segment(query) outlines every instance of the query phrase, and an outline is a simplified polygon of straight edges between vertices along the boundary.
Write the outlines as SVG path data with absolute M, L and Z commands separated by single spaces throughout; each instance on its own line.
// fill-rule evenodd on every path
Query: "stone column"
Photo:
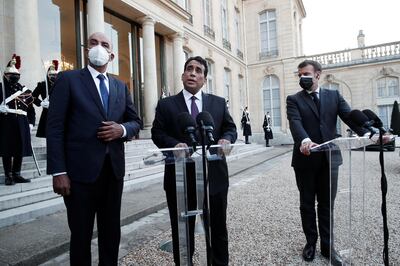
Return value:
M 88 0 L 87 5 L 87 19 L 88 35 L 89 37 L 92 33 L 99 32 L 104 32 L 104 5 L 103 0 Z
M 182 74 L 184 71 L 185 55 L 183 49 L 183 34 L 181 33 L 177 33 L 173 35 L 173 57 L 174 65 L 173 69 L 174 73 L 173 78 L 174 76 L 174 89 L 173 93 L 176 94 L 182 90 L 183 86 L 181 78 Z
M 44 67 L 41 61 L 38 14 L 38 7 L 37 0 L 32 0 L 28 1 L 24 0 L 14 0 L 14 7 L 15 53 L 21 57 L 21 67 L 20 71 L 21 75 L 20 83 L 31 89 L 34 89 L 39 81 L 44 80 Z M 11 54 L 6 56 L 6 62 L 10 61 L 12 56 Z
M 157 85 L 156 55 L 155 46 L 155 34 L 154 29 L 155 21 L 151 17 L 147 16 L 143 20 L 142 26 L 143 36 L 143 56 L 144 78 L 144 127 L 147 128 L 151 127 L 155 114 L 155 109 L 157 102 L 158 98 L 157 94 L 158 90 Z

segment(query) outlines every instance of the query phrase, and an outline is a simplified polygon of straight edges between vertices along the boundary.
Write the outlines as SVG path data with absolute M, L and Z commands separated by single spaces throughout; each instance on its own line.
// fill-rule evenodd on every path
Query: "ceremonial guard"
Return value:
M 19 69 L 21 64 L 20 57 L 14 54 L 11 60 L 4 71 L 3 82 L 1 85 L 0 96 L 0 155 L 2 158 L 5 177 L 5 185 L 12 185 L 16 183 L 25 183 L 31 181 L 22 177 L 21 173 L 22 157 L 32 155 L 30 131 L 35 122 L 35 112 L 32 105 L 33 101 L 33 97 L 31 91 L 19 83 L 20 76 Z
M 49 97 L 52 92 L 54 83 L 57 77 L 58 71 L 58 60 L 52 60 L 52 63 L 48 69 L 46 75 L 45 80 L 38 83 L 35 89 L 32 94 L 34 98 L 34 104 L 39 107 L 43 107 L 39 122 L 38 124 L 36 136 L 42 138 L 46 138 L 46 128 L 47 118 L 49 103 Z M 39 95 L 40 97 L 42 99 L 39 99 Z
M 265 135 L 266 147 L 270 147 L 269 143 L 269 139 L 273 139 L 273 135 L 271 126 L 271 118 L 269 114 L 269 112 L 267 112 L 267 113 L 264 117 L 263 128 Z
M 248 107 L 246 106 L 244 110 L 243 111 L 241 122 L 241 125 L 243 130 L 243 134 L 245 137 L 245 142 L 246 144 L 250 144 L 249 140 L 249 136 L 253 135 L 252 134 L 250 122 Z

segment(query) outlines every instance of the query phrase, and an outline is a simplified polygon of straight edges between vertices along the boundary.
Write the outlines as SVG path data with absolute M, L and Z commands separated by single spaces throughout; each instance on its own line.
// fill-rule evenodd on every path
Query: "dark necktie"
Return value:
M 105 76 L 101 74 L 100 73 L 97 77 L 100 81 L 100 86 L 99 84 L 101 97 L 102 99 L 103 105 L 106 115 L 108 114 L 108 99 L 109 95 L 105 82 Z
M 196 118 L 199 113 L 199 112 L 196 102 L 196 98 L 197 97 L 193 96 L 191 98 L 191 117 L 192 115 L 193 119 L 197 119 Z
M 313 92 L 310 94 L 319 112 L 320 108 L 320 101 L 318 95 L 318 93 L 317 92 Z

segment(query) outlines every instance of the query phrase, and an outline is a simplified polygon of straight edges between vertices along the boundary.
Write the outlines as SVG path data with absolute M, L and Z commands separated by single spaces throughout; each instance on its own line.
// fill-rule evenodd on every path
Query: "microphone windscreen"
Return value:
M 188 113 L 187 112 L 183 112 L 179 114 L 178 113 L 177 120 L 179 127 L 180 125 L 181 132 L 183 132 L 189 127 L 196 127 L 196 123 L 192 116 Z
M 214 121 L 212 117 L 209 112 L 205 111 L 203 111 L 198 114 L 196 118 L 196 121 L 198 125 L 201 125 L 201 122 L 199 121 L 203 121 L 204 125 L 207 126 L 212 126 L 214 129 Z
M 366 109 L 362 111 L 369 119 L 374 121 L 374 126 L 378 127 L 382 127 L 383 126 L 382 122 L 378 116 L 371 110 L 370 109 Z
M 357 125 L 362 127 L 365 123 L 369 121 L 368 117 L 365 114 L 359 110 L 355 110 L 357 109 L 353 110 L 349 113 L 349 118 Z

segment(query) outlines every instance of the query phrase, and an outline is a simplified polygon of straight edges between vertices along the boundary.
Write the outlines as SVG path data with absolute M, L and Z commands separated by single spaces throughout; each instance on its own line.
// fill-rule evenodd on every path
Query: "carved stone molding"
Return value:
M 388 67 L 382 67 L 381 71 L 380 69 L 380 74 L 384 76 L 387 76 L 393 74 L 393 72 L 394 72 L 392 68 Z
M 271 66 L 268 66 L 263 70 L 264 74 L 269 75 L 275 74 L 275 68 Z

